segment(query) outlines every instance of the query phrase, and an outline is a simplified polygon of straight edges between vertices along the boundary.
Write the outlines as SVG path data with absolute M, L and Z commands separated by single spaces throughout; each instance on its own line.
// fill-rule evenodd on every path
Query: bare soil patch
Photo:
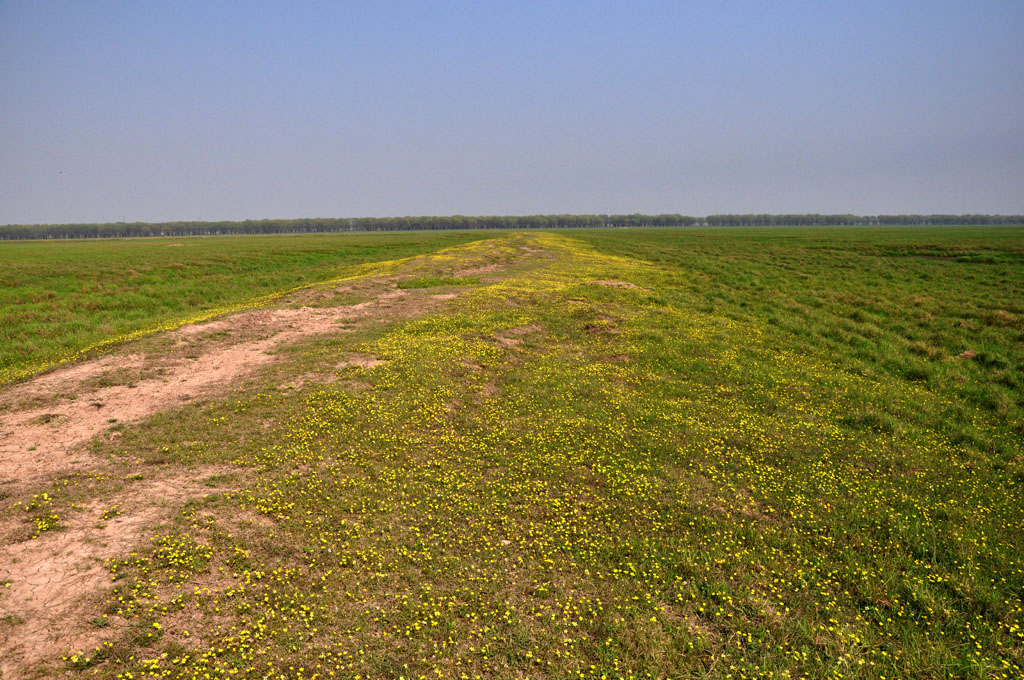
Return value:
M 20 408 L 29 405 L 53 402 L 58 395 L 79 393 L 81 384 L 95 379 L 112 370 L 127 369 L 136 369 L 142 366 L 145 358 L 141 353 L 127 355 L 109 355 L 90 361 L 61 368 L 38 376 L 28 382 L 13 385 L 0 393 L 0 406 L 6 410 Z
M 517 335 L 526 335 L 534 332 L 538 332 L 542 330 L 542 327 L 538 324 L 530 324 L 526 325 L 518 326 L 505 329 L 501 332 L 508 334 Z
M 541 326 L 537 324 L 530 324 L 503 329 L 501 332 L 494 337 L 498 345 L 506 349 L 516 347 L 522 343 L 522 336 L 542 330 Z
M 0 617 L 15 622 L 0 627 L 0 677 L 7 679 L 23 677 L 31 667 L 45 660 L 52 659 L 69 650 L 94 647 L 104 639 L 104 631 L 92 625 L 89 620 L 96 616 L 94 596 L 111 582 L 104 560 L 125 553 L 152 535 L 157 527 L 189 499 L 211 491 L 198 480 L 210 474 L 224 472 L 224 467 L 184 471 L 155 480 L 137 483 L 117 498 L 119 514 L 102 521 L 102 514 L 113 507 L 110 499 L 97 499 L 63 522 L 65 528 L 45 533 L 34 539 L 0 547 L 0 580 L 11 584 L 0 591 Z
M 599 318 L 597 321 L 584 324 L 583 328 L 588 334 L 597 335 L 619 335 L 622 331 L 615 326 L 611 320 L 606 318 Z
M 466 268 L 457 270 L 453 272 L 453 277 L 462 277 L 486 273 L 490 273 L 502 270 L 504 267 L 499 264 L 489 264 L 480 266 Z
M 630 282 L 611 280 L 597 280 L 589 282 L 594 285 L 600 285 L 610 287 L 616 287 L 630 289 L 642 289 L 642 287 Z
M 383 364 L 385 361 L 369 355 L 357 355 L 352 355 L 342 362 L 338 364 L 338 368 L 352 367 L 353 366 L 363 368 L 372 368 Z

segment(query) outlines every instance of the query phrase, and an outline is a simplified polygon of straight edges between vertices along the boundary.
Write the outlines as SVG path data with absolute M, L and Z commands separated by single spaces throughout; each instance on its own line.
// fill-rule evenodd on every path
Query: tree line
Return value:
M 186 221 L 155 223 L 135 222 L 63 224 L 0 225 L 0 240 L 203 236 L 241 234 L 281 234 L 480 229 L 516 230 L 527 229 L 722 226 L 860 226 L 885 225 L 1024 225 L 1024 215 L 891 215 L 859 216 L 848 214 L 727 214 L 696 217 L 677 214 L 565 215 L 497 216 L 444 216 L 278 219 L 236 221 Z
M 908 214 L 861 216 L 849 214 L 723 214 L 707 216 L 700 221 L 707 226 L 910 226 L 939 226 L 946 225 L 979 226 L 1024 225 L 1024 215 L 950 214 L 932 214 L 928 215 Z

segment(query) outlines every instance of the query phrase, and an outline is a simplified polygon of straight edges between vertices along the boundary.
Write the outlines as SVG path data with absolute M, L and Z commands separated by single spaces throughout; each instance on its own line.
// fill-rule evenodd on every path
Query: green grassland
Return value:
M 442 309 L 414 319 L 383 319 L 354 333 L 302 341 L 258 383 L 219 400 L 158 415 L 92 447 L 118 465 L 120 484 L 172 467 L 221 464 L 235 471 L 208 479 L 210 495 L 193 501 L 136 551 L 108 564 L 115 581 L 96 624 L 117 631 L 101 648 L 69 651 L 65 670 L 108 678 L 1009 678 L 1024 675 L 1024 229 L 761 229 L 581 231 L 500 235 L 446 251 L 442 257 L 377 265 L 406 282 L 406 295 L 458 292 Z M 138 262 L 98 242 L 61 265 L 61 290 L 72 289 L 75 268 L 92 273 L 86 299 L 117 299 L 117 291 L 98 288 L 103 270 L 124 284 L 126 268 L 153 279 L 154 296 L 129 285 L 123 312 L 70 308 L 59 294 L 50 304 L 82 329 L 61 352 L 101 341 L 111 318 L 131 317 L 136 329 L 222 304 L 331 276 L 357 258 L 328 253 L 337 236 L 292 253 L 269 239 L 225 240 L 251 248 L 235 265 L 230 249 L 165 248 L 173 262 L 209 277 L 183 297 L 157 245 L 138 244 Z M 282 378 L 336 365 L 353 352 L 378 357 L 380 366 L 341 368 L 332 383 L 282 388 Z M 519 248 L 532 253 L 499 272 L 460 277 L 460 257 L 490 249 L 496 261 Z M 111 480 L 96 475 L 49 488 L 56 515 L 84 493 L 102 494 Z M 36 244 L 17 284 L 45 298 L 48 284 L 27 276 L 73 246 Z M 37 359 L 52 356 L 9 334 L 2 337 L 4 355 Z M 396 256 L 454 243 L 404 242 Z M 383 253 L 367 235 L 366 260 Z
M 103 240 L 0 242 L 0 310 L 4 311 L 0 332 L 0 385 L 79 356 L 91 348 L 100 349 L 123 339 L 158 330 L 164 330 L 251 302 L 255 298 L 342 275 L 353 266 L 415 255 L 486 237 L 482 232 L 412 232 L 389 234 L 367 234 Z

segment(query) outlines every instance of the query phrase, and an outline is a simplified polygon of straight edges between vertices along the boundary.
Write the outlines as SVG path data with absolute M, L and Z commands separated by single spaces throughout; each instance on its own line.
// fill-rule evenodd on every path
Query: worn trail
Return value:
M 113 368 L 138 367 L 143 361 L 142 357 L 107 358 L 60 370 L 18 388 L 20 397 L 51 391 L 58 387 L 76 398 L 44 406 L 10 410 L 0 416 L 0 484 L 20 486 L 37 485 L 59 474 L 92 467 L 97 464 L 83 448 L 84 444 L 116 423 L 129 424 L 194 399 L 204 398 L 249 375 L 257 368 L 274 360 L 272 350 L 303 338 L 338 330 L 339 322 L 386 310 L 404 291 L 388 291 L 371 302 L 348 307 L 260 310 L 238 314 L 223 320 L 183 327 L 174 333 L 183 343 L 187 338 L 212 333 L 237 333 L 243 328 L 254 338 L 239 342 L 216 343 L 200 353 L 185 357 L 166 356 L 161 363 L 167 364 L 158 376 L 125 385 L 117 385 L 89 390 L 80 388 L 85 381 Z
M 366 276 L 354 282 L 309 288 L 281 300 L 282 308 L 249 310 L 204 323 L 189 325 L 118 353 L 65 367 L 0 391 L 0 502 L 11 508 L 48 488 L 54 480 L 92 471 L 109 480 L 106 492 L 97 492 L 61 514 L 60 527 L 27 540 L 26 518 L 8 514 L 0 522 L 0 679 L 24 678 L 53 665 L 67 650 L 93 647 L 111 634 L 109 630 L 89 624 L 96 616 L 95 604 L 111 579 L 104 561 L 128 553 L 191 499 L 212 491 L 199 480 L 228 471 L 214 467 L 190 468 L 170 464 L 156 469 L 143 480 L 126 479 L 118 464 L 90 453 L 88 444 L 100 436 L 118 437 L 111 427 L 125 427 L 191 402 L 218 398 L 256 375 L 260 369 L 278 360 L 278 350 L 308 338 L 347 332 L 366 324 L 421 315 L 457 295 L 398 288 L 401 279 L 420 274 L 490 274 L 504 269 L 512 259 L 530 255 L 523 249 L 505 248 L 497 256 L 494 247 L 465 247 L 403 262 L 392 275 Z M 352 354 L 342 365 L 371 366 L 379 362 L 373 357 Z M 361 298 L 357 304 L 336 304 L 347 295 Z

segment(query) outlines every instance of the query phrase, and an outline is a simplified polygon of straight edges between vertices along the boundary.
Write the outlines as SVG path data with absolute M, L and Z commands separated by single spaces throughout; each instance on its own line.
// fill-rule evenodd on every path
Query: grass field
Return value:
M 135 334 L 165 329 L 249 302 L 255 298 L 341 275 L 349 266 L 410 256 L 485 237 L 482 232 L 410 232 L 372 235 L 287 236 L 0 242 L 0 308 L 5 322 L 0 326 L 0 385 L 69 359 L 80 358 L 79 353 Z
M 117 678 L 1016 678 L 1024 667 L 1024 229 L 620 230 L 551 233 L 182 240 L 201 249 L 146 243 L 35 244 L 18 254 L 19 275 L 5 271 L 3 354 L 11 377 L 132 330 L 160 327 L 316 280 L 344 278 L 260 303 L 330 311 L 383 299 L 403 304 L 277 348 L 274 359 L 228 389 L 131 422 L 113 422 L 87 445 L 94 464 L 19 491 L 6 500 L 24 538 L 37 543 L 143 512 L 133 491 L 164 479 L 203 488 L 162 507 L 163 514 L 103 563 L 107 579 L 71 617 L 63 659 L 40 661 L 30 673 Z M 183 349 L 156 333 L 110 347 L 143 363 L 139 373 L 107 380 L 145 383 L 147 363 L 172 350 L 199 356 L 233 340 L 229 318 Z M 76 331 L 63 341 L 36 339 L 50 313 Z M 16 643 L 26 623 L 10 600 L 0 631 Z M 123 283 L 146 270 L 150 288 L 99 287 L 101 276 Z M 80 298 L 68 299 L 80 270 L 91 282 Z M 178 279 L 174 265 L 205 274 L 192 282 Z M 13 302 L 34 296 L 34 317 Z M 333 251 L 359 238 L 362 252 Z M 80 300 L 124 301 L 89 309 Z M 33 272 L 59 272 L 52 285 Z M 432 257 L 406 257 L 450 245 Z

